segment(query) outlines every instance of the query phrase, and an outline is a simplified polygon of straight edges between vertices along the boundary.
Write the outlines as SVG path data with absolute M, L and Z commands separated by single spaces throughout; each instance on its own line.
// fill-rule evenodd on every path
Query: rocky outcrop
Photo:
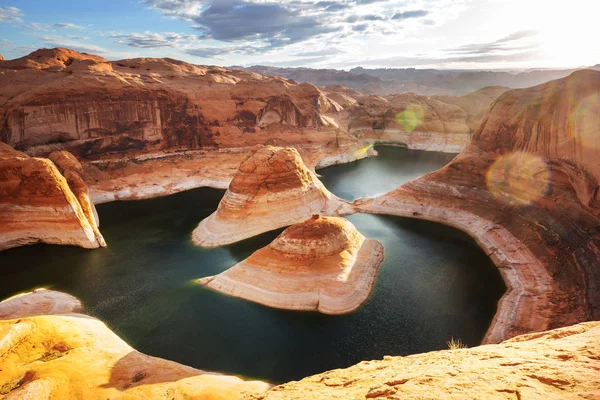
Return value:
M 313 141 L 326 143 L 340 136 L 353 140 L 322 115 L 327 110 L 339 108 L 314 85 L 297 83 L 282 78 L 261 76 L 250 72 L 194 65 L 171 59 L 131 59 L 112 62 L 99 57 L 59 48 L 39 50 L 21 59 L 0 61 L 0 140 L 34 155 L 45 156 L 56 150 L 67 150 L 82 159 L 97 158 L 107 153 L 135 154 L 162 151 L 246 147 L 265 142 L 273 136 L 273 131 L 283 126 L 287 129 L 286 139 L 296 144 L 307 144 Z
M 97 216 L 88 195 L 87 187 L 80 175 L 81 165 L 69 154 L 56 154 L 55 158 L 63 171 L 64 176 L 51 160 L 43 158 L 31 158 L 0 142 L 0 250 L 23 245 L 41 242 L 56 244 L 64 244 L 75 245 L 87 248 L 94 248 L 106 245 L 102 236 L 98 230 Z
M 343 218 L 314 216 L 309 219 L 288 228 L 267 246 L 255 252 L 251 256 L 219 275 L 200 279 L 198 282 L 216 291 L 272 307 L 295 310 L 312 310 L 327 314 L 344 314 L 356 310 L 368 297 L 372 289 L 379 266 L 383 260 L 383 246 L 377 241 L 365 238 L 351 223 Z
M 328 97 L 334 99 L 345 106 L 345 110 L 332 116 L 337 124 L 349 133 L 364 140 L 370 140 L 376 143 L 403 146 L 412 149 L 457 153 L 464 149 L 471 139 L 471 134 L 478 125 L 492 102 L 508 88 L 485 88 L 462 97 L 438 96 L 421 96 L 410 93 L 384 96 L 367 95 L 342 87 L 330 87 L 325 89 Z
M 365 361 L 349 368 L 334 370 L 275 387 L 263 394 L 248 395 L 245 399 L 264 400 L 289 400 L 404 399 L 463 399 L 467 398 L 490 399 L 553 399 L 557 400 L 576 399 L 594 399 L 600 397 L 600 383 L 598 372 L 600 368 L 600 322 L 588 322 L 556 330 L 519 336 L 498 345 L 489 345 L 466 349 L 439 351 L 402 357 L 385 356 L 383 360 Z
M 56 315 L 82 312 L 83 306 L 79 299 L 66 293 L 44 289 L 36 289 L 31 292 L 19 294 L 0 302 L 0 320 L 5 320 L 29 317 L 40 315 Z
M 216 211 L 200 223 L 193 233 L 192 238 L 195 244 L 205 247 L 214 247 L 232 243 L 272 230 L 301 222 L 314 214 L 335 215 L 348 211 L 347 204 L 328 191 L 317 178 L 315 174 L 306 168 L 298 152 L 292 148 L 256 145 L 250 152 L 247 157 L 240 165 Z
M 67 181 L 69 186 L 78 200 L 88 222 L 94 231 L 95 236 L 99 241 L 103 240 L 101 235 L 98 229 L 99 225 L 99 219 L 97 211 L 93 202 L 90 198 L 89 190 L 83 178 L 84 172 L 82 165 L 79 162 L 72 154 L 66 151 L 52 152 L 48 157 L 58 168 Z
M 600 319 L 600 244 L 598 194 L 600 148 L 589 138 L 598 134 L 597 101 L 600 91 L 600 72 L 580 71 L 562 79 L 531 88 L 507 92 L 497 100 L 473 137 L 470 146 L 445 167 L 372 200 L 358 200 L 355 205 L 363 212 L 383 213 L 428 219 L 454 226 L 472 235 L 499 268 L 509 289 L 500 302 L 498 311 L 483 342 L 496 343 L 520 334 L 571 325 L 583 321 Z
M 0 397 L 7 399 L 91 399 L 157 399 L 161 398 L 182 399 L 232 400 L 241 398 L 246 394 L 263 392 L 270 386 L 266 383 L 245 381 L 237 377 L 203 371 L 137 352 L 107 328 L 105 324 L 94 318 L 73 312 L 81 311 L 78 306 L 71 309 L 63 307 L 65 298 L 70 304 L 74 298 L 63 293 L 48 291 L 38 291 L 33 293 L 21 295 L 0 303 L 0 353 L 2 357 L 2 365 L 0 369 Z

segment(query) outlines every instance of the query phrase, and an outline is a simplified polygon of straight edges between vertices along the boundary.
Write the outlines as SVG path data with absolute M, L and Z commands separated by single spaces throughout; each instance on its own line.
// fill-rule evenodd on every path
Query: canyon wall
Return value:
M 464 149 L 471 139 L 471 135 L 487 112 L 491 103 L 509 88 L 497 87 L 484 88 L 463 97 L 440 96 L 421 96 L 410 93 L 381 96 L 369 95 L 342 87 L 325 87 L 325 91 L 329 97 L 344 105 L 344 110 L 331 116 L 338 125 L 353 136 L 379 144 L 404 146 L 411 149 L 457 153 Z
M 389 193 L 374 199 L 358 200 L 354 205 L 362 212 L 382 213 L 427 219 L 454 226 L 470 234 L 489 255 L 499 268 L 508 286 L 508 291 L 500 302 L 498 312 L 483 342 L 496 343 L 519 334 L 561 327 L 584 321 L 600 319 L 600 244 L 598 192 L 600 148 L 597 144 L 600 136 L 598 117 L 600 86 L 600 71 L 578 71 L 566 78 L 531 88 L 507 92 L 498 99 L 474 135 L 471 144 L 446 167 L 408 183 Z

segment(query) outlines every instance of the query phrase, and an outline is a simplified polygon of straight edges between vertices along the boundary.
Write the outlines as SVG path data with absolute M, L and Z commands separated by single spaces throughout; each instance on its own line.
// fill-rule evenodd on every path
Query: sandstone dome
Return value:
M 232 243 L 272 230 L 298 223 L 317 213 L 327 215 L 338 215 L 347 204 L 328 191 L 318 179 L 315 174 L 306 167 L 296 149 L 258 145 L 252 148 L 248 156 L 241 164 L 229 186 L 216 211 L 200 223 L 193 233 L 193 240 L 195 244 L 205 247 L 214 247 Z
M 383 258 L 383 246 L 377 241 L 365 238 L 352 223 L 343 218 L 314 216 L 309 219 L 286 229 L 271 243 L 228 270 L 214 277 L 201 278 L 198 282 L 219 292 L 277 308 L 296 310 L 313 310 L 328 314 L 344 314 L 354 311 L 367 300 L 375 281 L 376 275 Z

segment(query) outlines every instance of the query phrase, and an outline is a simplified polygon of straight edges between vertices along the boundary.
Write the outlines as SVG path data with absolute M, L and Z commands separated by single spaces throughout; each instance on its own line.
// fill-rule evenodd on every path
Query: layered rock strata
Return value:
M 365 238 L 351 223 L 343 218 L 333 217 L 322 217 L 315 215 L 308 220 L 288 228 L 267 246 L 255 252 L 249 257 L 221 274 L 212 277 L 202 278 L 198 282 L 216 291 L 276 308 L 296 310 L 312 310 L 327 314 L 345 314 L 353 311 L 366 301 L 373 287 L 379 266 L 383 260 L 383 246 L 377 241 Z
M 531 88 L 507 92 L 497 100 L 477 131 L 469 147 L 445 167 L 372 200 L 358 200 L 355 205 L 362 212 L 382 213 L 427 219 L 454 226 L 468 233 L 478 242 L 500 269 L 509 289 L 500 302 L 497 313 L 483 342 L 496 343 L 519 334 L 571 325 L 583 321 L 600 319 L 600 231 L 599 185 L 600 173 L 600 148 L 597 144 L 599 120 L 600 71 L 579 71 L 566 78 Z
M 98 222 L 93 204 L 89 198 L 87 186 L 81 177 L 81 166 L 69 153 L 54 155 L 65 175 L 64 177 L 55 164 L 50 160 L 45 158 L 32 158 L 11 148 L 4 143 L 0 143 L 0 250 L 23 245 L 41 242 L 53 244 L 62 244 L 75 245 L 87 248 L 96 248 L 106 245 L 102 236 L 98 230 Z
M 358 138 L 380 144 L 403 146 L 411 149 L 457 153 L 464 149 L 469 142 L 472 134 L 485 115 L 492 102 L 509 88 L 495 87 L 484 88 L 461 97 L 441 96 L 421 96 L 410 93 L 382 96 L 369 95 L 342 87 L 329 87 L 324 89 L 328 97 L 336 100 L 339 104 L 344 105 L 344 110 L 331 116 L 341 128 Z
M 142 58 L 113 61 L 67 49 L 39 49 L 21 59 L 0 61 L 0 140 L 36 156 L 47 156 L 51 151 L 68 150 L 80 159 L 95 159 L 109 153 L 128 154 L 141 154 L 164 151 L 246 147 L 265 142 L 275 136 L 282 136 L 293 144 L 327 143 L 341 136 L 349 140 L 354 139 L 342 131 L 324 114 L 342 109 L 314 85 L 297 83 L 283 78 L 262 76 L 251 72 L 191 64 L 171 59 Z
M 349 368 L 334 370 L 278 386 L 263 394 L 247 395 L 246 400 L 299 400 L 396 399 L 441 399 L 460 400 L 468 398 L 487 399 L 546 399 L 550 400 L 595 399 L 600 397 L 600 322 L 589 322 L 550 331 L 519 336 L 497 345 L 488 345 L 465 349 L 438 351 L 404 357 L 385 356 L 383 360 L 365 361 Z
M 187 399 L 230 400 L 242 398 L 245 394 L 263 392 L 270 386 L 262 382 L 245 381 L 237 377 L 203 371 L 137 352 L 112 332 L 99 320 L 76 312 L 81 310 L 77 300 L 63 293 L 48 291 L 38 291 L 33 293 L 21 295 L 0 303 L 0 397 L 7 399 L 91 399 Z
M 92 199 L 97 204 L 115 200 L 141 199 L 171 194 L 199 187 L 208 187 L 227 189 L 240 164 L 246 157 L 250 148 L 234 148 L 230 149 L 206 150 L 193 150 L 182 152 L 161 152 L 124 158 L 120 157 L 105 158 L 84 163 L 84 175 L 89 186 Z M 376 155 L 375 151 L 368 143 L 348 141 L 344 143 L 337 143 L 295 146 L 308 168 L 312 170 L 336 164 L 348 162 Z M 282 140 L 271 140 L 267 142 L 285 146 L 290 144 Z
M 249 153 L 247 157 L 240 165 L 216 211 L 200 223 L 193 233 L 192 238 L 195 244 L 204 247 L 213 247 L 233 243 L 265 232 L 294 224 L 302 221 L 314 214 L 321 214 L 331 216 L 351 212 L 348 204 L 329 192 L 312 172 L 304 164 L 298 152 L 292 148 L 256 145 Z

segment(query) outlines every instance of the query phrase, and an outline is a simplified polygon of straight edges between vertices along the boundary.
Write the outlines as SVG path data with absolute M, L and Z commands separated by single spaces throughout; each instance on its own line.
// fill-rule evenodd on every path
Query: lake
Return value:
M 102 232 L 108 245 L 105 249 L 89 250 L 67 246 L 33 245 L 0 252 L 1 269 L 0 299 L 40 286 L 67 292 L 81 299 L 88 313 L 101 319 L 115 332 L 139 351 L 202 369 L 224 372 L 278 383 L 388 355 L 405 355 L 447 348 L 446 340 L 455 337 L 472 347 L 480 343 L 495 313 L 498 301 L 506 289 L 498 270 L 469 236 L 455 229 L 430 222 L 390 216 L 356 215 L 348 217 L 361 233 L 382 243 L 386 253 L 371 298 L 358 311 L 342 316 L 331 316 L 310 312 L 277 310 L 217 293 L 195 284 L 194 279 L 223 272 L 272 240 L 282 231 L 270 232 L 233 245 L 212 249 L 202 249 L 191 244 L 190 236 L 199 221 L 214 211 L 224 191 L 206 187 L 155 199 L 107 203 L 98 206 Z M 387 147 L 380 147 L 380 156 L 320 170 L 324 184 L 334 193 L 347 200 L 384 193 L 409 180 L 440 167 L 452 159 L 452 155 Z

